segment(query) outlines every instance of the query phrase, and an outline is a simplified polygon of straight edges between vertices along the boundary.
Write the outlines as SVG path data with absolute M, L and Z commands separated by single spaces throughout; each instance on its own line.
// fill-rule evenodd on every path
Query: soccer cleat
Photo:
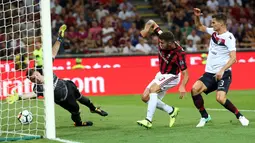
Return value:
M 14 92 L 11 96 L 10 94 L 6 99 L 6 100 L 8 104 L 12 104 L 18 100 L 19 100 L 19 97 L 17 93 L 16 92 L 15 90 Z
M 177 108 L 174 108 L 174 110 L 172 114 L 170 114 L 169 128 L 170 127 L 172 127 L 174 125 L 176 118 L 177 117 L 179 112 L 179 108 L 175 107 Z
M 211 120 L 211 116 L 209 115 L 208 114 L 208 118 L 201 118 L 199 123 L 198 123 L 196 127 L 204 127 L 207 122 Z
M 238 120 L 239 120 L 243 127 L 244 126 L 248 126 L 249 124 L 249 120 L 244 117 L 245 116 L 240 116 Z
M 74 125 L 75 127 L 88 126 L 92 126 L 93 124 L 93 122 L 89 121 L 85 121 L 87 122 L 82 122 L 76 123 L 75 121 Z
M 143 120 L 141 120 L 137 121 L 137 124 L 146 128 L 147 128 L 147 129 L 152 127 L 152 123 L 149 121 L 145 119 Z
M 100 107 L 96 107 L 94 111 L 92 110 L 89 111 L 92 113 L 96 113 L 102 116 L 107 116 L 109 114 L 103 110 L 100 109 Z

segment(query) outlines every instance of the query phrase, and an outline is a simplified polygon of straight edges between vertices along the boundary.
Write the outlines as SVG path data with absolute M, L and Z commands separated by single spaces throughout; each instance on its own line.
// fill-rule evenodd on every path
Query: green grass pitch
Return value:
M 196 110 L 189 93 L 182 100 L 178 98 L 178 94 L 167 94 L 163 100 L 167 104 L 180 107 L 180 112 L 175 124 L 172 128 L 167 127 L 169 118 L 167 114 L 157 109 L 154 118 L 152 129 L 146 129 L 136 124 L 136 121 L 145 118 L 147 108 L 147 104 L 143 103 L 138 95 L 124 96 L 113 96 L 91 97 L 90 98 L 95 104 L 100 106 L 109 113 L 109 117 L 102 117 L 96 114 L 91 114 L 87 108 L 87 107 L 81 105 L 81 115 L 83 120 L 90 120 L 94 122 L 94 126 L 90 127 L 74 127 L 68 112 L 56 105 L 56 125 L 57 137 L 62 139 L 85 143 L 165 143 L 169 142 L 174 143 L 222 143 L 238 143 L 242 142 L 249 143 L 254 143 L 255 137 L 255 105 L 254 107 L 255 93 L 254 89 L 249 91 L 230 91 L 228 97 L 240 110 L 246 110 L 242 112 L 250 121 L 250 125 L 247 127 L 242 127 L 233 114 L 227 111 L 221 111 L 209 110 L 212 109 L 224 109 L 215 99 L 215 93 L 205 96 L 203 96 L 205 101 L 205 106 L 212 118 L 212 122 L 210 122 L 203 128 L 194 128 L 199 121 L 200 117 L 200 113 Z M 27 141 L 21 141 L 18 143 L 41 143 L 45 142 L 54 143 L 57 141 L 54 141 L 43 139 Z

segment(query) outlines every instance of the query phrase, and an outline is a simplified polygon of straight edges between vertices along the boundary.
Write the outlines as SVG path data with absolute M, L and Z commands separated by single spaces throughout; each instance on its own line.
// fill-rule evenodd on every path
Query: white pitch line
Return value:
M 224 109 L 210 108 L 206 108 L 206 110 L 215 111 L 229 111 L 225 109 Z M 255 112 L 255 110 L 240 110 L 238 111 L 245 112 Z
M 81 142 L 77 142 L 69 140 L 68 140 L 57 138 L 53 139 L 49 139 L 52 140 L 53 140 L 65 143 L 79 143 Z

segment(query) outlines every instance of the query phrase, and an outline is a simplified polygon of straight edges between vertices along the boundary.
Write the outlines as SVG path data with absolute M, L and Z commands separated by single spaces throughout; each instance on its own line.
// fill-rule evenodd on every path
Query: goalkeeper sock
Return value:
M 152 119 L 156 109 L 157 103 L 157 95 L 159 94 L 155 93 L 150 93 L 150 98 L 148 102 L 147 116 L 146 119 L 152 122 Z
M 80 102 L 80 103 L 86 106 L 92 111 L 94 111 L 96 108 L 92 102 L 86 97 L 85 96 L 81 96 L 81 98 L 77 100 Z
M 71 113 L 71 119 L 77 124 L 82 124 L 82 121 L 80 116 L 80 112 L 76 112 L 78 113 Z

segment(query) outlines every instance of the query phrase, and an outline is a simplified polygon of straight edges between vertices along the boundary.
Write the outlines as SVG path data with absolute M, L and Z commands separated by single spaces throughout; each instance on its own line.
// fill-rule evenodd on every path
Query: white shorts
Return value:
M 158 97 L 162 100 L 167 90 L 179 84 L 180 80 L 180 78 L 181 74 L 179 73 L 178 75 L 168 74 L 161 74 L 161 72 L 158 72 L 155 77 L 149 84 L 147 87 L 148 88 L 150 88 L 152 84 L 156 83 L 158 86 L 159 84 L 162 91 L 163 92 L 159 93 L 159 96 Z

